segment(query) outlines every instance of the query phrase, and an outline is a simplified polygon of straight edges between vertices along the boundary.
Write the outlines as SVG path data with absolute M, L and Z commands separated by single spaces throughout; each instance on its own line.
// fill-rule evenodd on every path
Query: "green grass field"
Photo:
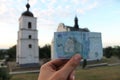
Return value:
M 76 80 L 120 80 L 120 66 L 114 66 L 110 67 L 106 66 L 108 67 L 103 67 L 93 68 L 84 70 L 80 69 L 82 70 L 78 69 L 76 71 Z
M 24 74 L 12 75 L 11 79 L 9 80 L 37 80 L 38 76 L 38 73 L 27 73 L 29 74 Z
M 74 80 L 120 80 L 120 66 L 113 66 L 109 67 L 108 66 L 104 67 L 100 67 L 88 69 L 84 69 L 84 70 L 79 68 L 77 69 L 76 70 L 76 79 Z M 37 80 L 38 76 L 38 73 L 28 73 L 30 74 L 26 74 L 12 75 L 12 76 L 11 80 Z

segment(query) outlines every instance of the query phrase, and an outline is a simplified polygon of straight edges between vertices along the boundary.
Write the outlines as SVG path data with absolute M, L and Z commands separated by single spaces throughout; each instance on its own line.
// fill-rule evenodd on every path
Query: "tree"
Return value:
M 114 49 L 113 53 L 115 53 L 113 55 L 118 57 L 120 60 L 120 46 L 115 46 Z
M 113 54 L 113 48 L 111 47 L 107 47 L 103 49 L 104 56 L 107 58 L 111 58 L 111 57 Z
M 5 55 L 3 50 L 0 50 L 0 59 L 4 59 L 4 57 Z
M 10 77 L 9 72 L 7 68 L 8 67 L 0 67 L 0 80 L 10 80 L 10 79 L 11 75 Z
M 39 58 L 41 59 L 46 58 L 50 59 L 51 47 L 50 45 L 46 45 L 41 48 L 39 46 Z
M 17 59 L 16 58 L 16 45 L 13 46 L 7 50 L 7 55 L 9 56 L 8 60 L 11 60 L 9 61 Z

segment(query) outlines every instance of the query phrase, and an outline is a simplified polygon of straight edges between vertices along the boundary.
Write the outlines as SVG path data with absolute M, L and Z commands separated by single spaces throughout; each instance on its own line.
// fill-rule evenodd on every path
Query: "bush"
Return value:
M 42 59 L 47 58 L 45 59 L 50 59 L 51 50 L 51 46 L 50 45 L 46 45 L 41 48 L 39 48 L 39 58 Z
M 9 72 L 7 68 L 8 67 L 0 67 L 0 80 L 10 80 L 10 77 Z
M 113 54 L 113 48 L 111 47 L 106 47 L 108 48 L 104 48 L 104 56 L 107 58 L 111 58 Z
M 120 60 L 120 46 L 115 46 L 113 47 L 108 47 L 104 48 L 104 56 L 107 58 L 111 58 L 111 56 L 115 56 L 119 58 Z
M 120 46 L 115 46 L 114 49 L 114 56 L 117 56 L 120 60 Z

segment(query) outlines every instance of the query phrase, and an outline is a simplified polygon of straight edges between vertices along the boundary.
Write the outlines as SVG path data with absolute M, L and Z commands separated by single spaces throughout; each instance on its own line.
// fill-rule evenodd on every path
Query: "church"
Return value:
M 31 11 L 30 13 L 30 6 L 28 2 L 26 5 L 27 11 L 26 11 L 22 13 L 20 18 L 19 19 L 19 29 L 18 34 L 17 47 L 16 54 L 17 52 L 16 57 L 16 63 L 21 66 L 30 66 L 39 65 L 39 56 L 38 41 L 38 36 L 37 23 L 37 19 Z
M 61 23 L 58 25 L 57 32 L 61 32 L 70 31 L 75 31 L 86 32 L 90 32 L 88 28 L 79 28 L 77 15 L 74 19 L 74 26 L 68 26 L 63 23 Z

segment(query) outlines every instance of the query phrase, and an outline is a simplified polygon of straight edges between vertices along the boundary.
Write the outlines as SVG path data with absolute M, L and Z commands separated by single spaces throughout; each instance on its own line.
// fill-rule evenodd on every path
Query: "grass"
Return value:
M 84 70 L 80 69 L 82 70 L 78 69 L 77 68 L 76 75 L 76 80 L 120 80 L 120 66 L 110 66 L 112 67 L 105 66 L 107 67 L 103 67 L 93 68 Z
M 120 59 L 116 58 L 118 57 L 112 56 L 111 58 L 107 58 L 103 57 L 102 61 L 105 62 L 110 63 L 108 64 L 119 63 L 120 61 Z
M 38 76 L 38 73 L 29 73 L 25 74 L 21 74 L 13 75 L 12 76 L 10 80 L 37 80 Z
M 81 68 L 76 69 L 76 79 L 74 80 L 120 80 L 120 66 L 113 66 L 109 67 L 108 66 L 104 67 L 100 67 L 88 69 L 79 69 Z M 11 79 L 12 80 L 37 80 L 38 76 L 38 73 L 28 73 L 30 74 L 25 74 L 13 75 Z

